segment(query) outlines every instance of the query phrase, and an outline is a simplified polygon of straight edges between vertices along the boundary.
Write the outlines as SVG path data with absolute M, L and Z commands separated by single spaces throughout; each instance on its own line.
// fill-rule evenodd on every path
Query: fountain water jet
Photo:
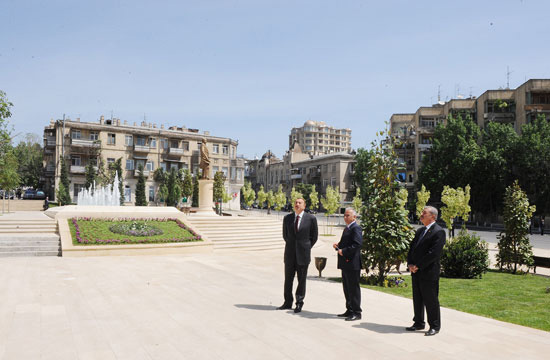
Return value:
M 120 206 L 120 197 L 119 184 L 118 173 L 115 173 L 115 177 L 114 181 L 112 185 L 107 185 L 103 187 L 96 188 L 95 184 L 89 189 L 84 189 L 80 190 L 77 196 L 77 205 L 98 206 Z

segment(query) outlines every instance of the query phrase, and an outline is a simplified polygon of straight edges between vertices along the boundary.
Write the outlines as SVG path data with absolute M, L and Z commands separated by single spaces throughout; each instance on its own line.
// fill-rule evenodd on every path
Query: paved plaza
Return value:
M 547 359 L 550 352 L 550 333 L 442 308 L 442 331 L 434 337 L 424 337 L 423 332 L 407 333 L 404 328 L 412 324 L 412 300 L 362 288 L 363 319 L 355 322 L 347 322 L 335 316 L 345 310 L 341 284 L 317 278 L 317 270 L 311 264 L 304 310 L 299 314 L 274 309 L 283 303 L 283 249 L 266 251 L 216 251 L 211 254 L 150 256 L 122 256 L 77 258 L 41 257 L 0 258 L 0 359 L 132 359 L 334 359 L 349 358 L 372 359 L 461 359 Z M 321 238 L 312 251 L 312 256 L 325 256 L 329 260 L 323 276 L 339 276 L 336 266 L 336 255 L 330 245 L 338 239 L 341 230 L 334 229 L 335 236 Z M 535 253 L 548 250 L 536 248 Z

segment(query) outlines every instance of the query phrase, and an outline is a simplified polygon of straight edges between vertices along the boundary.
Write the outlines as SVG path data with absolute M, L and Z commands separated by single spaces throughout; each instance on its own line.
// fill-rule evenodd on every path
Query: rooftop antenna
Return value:
M 513 71 L 510 71 L 508 65 L 507 67 L 507 84 L 506 88 L 509 89 L 510 89 L 509 83 L 510 75 Z
M 469 96 L 471 99 L 473 95 L 472 92 L 472 88 L 470 85 L 469 90 L 470 90 L 469 92 Z
M 113 118 L 113 110 L 111 110 L 111 121 Z
M 441 85 L 438 85 L 438 104 L 441 100 L 441 96 L 440 89 Z

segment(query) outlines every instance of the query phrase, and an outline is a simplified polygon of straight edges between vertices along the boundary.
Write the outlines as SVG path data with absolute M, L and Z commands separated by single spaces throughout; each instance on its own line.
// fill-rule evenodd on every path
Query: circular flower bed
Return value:
M 115 224 L 109 227 L 109 230 L 114 233 L 133 236 L 152 236 L 164 234 L 162 230 L 154 226 L 150 225 L 145 222 L 141 221 L 132 221 L 127 223 L 121 223 Z

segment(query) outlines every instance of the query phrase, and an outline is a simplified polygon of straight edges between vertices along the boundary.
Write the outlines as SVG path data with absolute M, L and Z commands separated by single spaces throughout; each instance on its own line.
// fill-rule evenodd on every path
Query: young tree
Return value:
M 330 185 L 327 185 L 325 196 L 321 198 L 321 202 L 325 210 L 326 222 L 326 232 L 331 234 L 332 231 L 329 232 L 329 216 L 333 214 L 337 211 L 340 206 L 340 195 L 338 187 L 334 188 Z
M 429 192 L 423 184 L 422 183 L 421 190 L 417 192 L 416 213 L 417 218 L 420 218 L 420 216 L 430 197 L 430 190 Z
M 262 209 L 267 197 L 267 193 L 264 190 L 263 185 L 261 185 L 259 190 L 257 193 L 257 200 L 259 209 Z
M 63 157 L 59 160 L 61 161 L 60 182 L 58 190 L 56 195 L 58 204 L 61 206 L 65 205 L 69 205 L 71 203 L 70 188 L 70 182 L 69 182 L 67 166 L 64 158 Z
M 384 141 L 379 143 L 373 142 L 371 150 L 359 149 L 356 155 L 355 181 L 360 189 L 363 201 L 363 207 L 361 221 L 361 225 L 363 232 L 363 245 L 361 250 L 363 266 L 367 270 L 377 272 L 377 283 L 382 286 L 387 275 L 394 263 L 406 257 L 409 245 L 414 236 L 414 232 L 408 221 L 407 214 L 404 208 L 403 193 L 397 180 L 398 166 L 397 156 L 390 141 Z M 379 136 L 384 136 L 384 132 L 380 132 Z
M 122 162 L 122 158 L 118 158 L 115 162 L 110 164 L 109 166 L 109 170 L 111 174 L 112 180 L 110 181 L 114 182 L 115 174 L 119 175 L 118 176 L 119 183 L 120 205 L 123 206 L 125 201 L 125 197 L 123 181 Z
M 11 140 L 10 136 L 10 132 L 8 126 L 8 120 L 11 116 L 11 108 L 14 105 L 6 98 L 6 93 L 0 90 L 0 156 L 2 156 L 7 152 L 10 147 Z
M 158 191 L 158 198 L 160 202 L 164 202 L 166 207 L 166 200 L 168 196 L 168 187 L 165 185 L 167 184 L 161 184 Z
M 193 179 L 193 186 L 192 205 L 194 207 L 198 207 L 199 205 L 199 186 L 198 175 L 195 175 Z
M 275 196 L 272 190 L 271 190 L 266 194 L 267 212 L 269 215 L 271 212 L 271 208 L 275 201 Z
M 159 202 L 164 202 L 168 193 L 167 190 L 167 186 L 166 188 L 166 192 L 161 192 L 161 187 L 166 184 L 166 180 L 167 176 L 166 172 L 162 167 L 158 167 L 153 173 L 153 179 L 155 183 L 157 188 L 156 193 L 157 191 L 156 202 L 158 206 Z
M 303 194 L 297 191 L 296 191 L 294 187 L 292 187 L 290 196 L 291 198 L 291 205 L 293 206 L 297 198 L 303 198 Z
M 136 185 L 135 194 L 136 201 L 135 202 L 135 206 L 147 206 L 148 204 L 146 197 L 145 185 L 146 181 L 143 171 L 143 166 L 139 163 L 138 170 L 138 180 Z
M 311 202 L 310 195 L 314 188 L 314 185 L 311 184 L 299 183 L 295 187 L 297 192 L 301 193 L 306 203 L 306 208 L 309 209 L 311 208 Z
M 187 168 L 184 172 L 184 174 L 182 186 L 182 194 L 189 202 L 189 200 L 193 194 L 193 180 L 190 172 Z
M 223 202 L 223 197 L 225 192 L 225 188 L 224 184 L 226 180 L 226 178 L 223 172 L 219 171 L 218 171 L 214 174 L 213 193 L 213 201 L 218 203 L 221 199 Z
M 314 185 L 313 184 L 311 192 L 309 196 L 311 207 L 312 210 L 318 210 L 319 200 L 319 195 L 317 191 L 316 190 L 316 186 Z
M 256 195 L 255 191 L 252 188 L 250 182 L 246 181 L 245 181 L 244 185 L 241 189 L 241 195 L 242 193 L 244 203 L 249 207 L 252 206 L 253 202 L 255 201 Z
M 471 210 L 469 205 L 470 195 L 470 186 L 466 185 L 466 191 L 459 187 L 455 189 L 445 186 L 441 196 L 441 201 L 447 205 L 441 208 L 441 217 L 446 224 L 449 231 L 449 237 L 454 236 L 454 219 L 459 216 L 463 219 L 463 227 L 465 230 L 465 224 L 468 219 L 468 216 Z
M 519 185 L 517 179 L 513 185 L 508 187 L 506 190 L 504 202 L 504 214 L 503 212 L 505 230 L 498 235 L 499 242 L 497 246 L 499 250 L 496 256 L 498 265 L 501 269 L 505 268 L 515 273 L 520 265 L 532 266 L 533 262 L 533 258 L 532 247 L 529 240 L 529 221 L 536 209 L 535 205 L 530 206 L 528 198 Z
M 354 198 L 352 200 L 352 206 L 354 210 L 355 210 L 357 214 L 361 214 L 361 209 L 362 211 L 363 204 L 360 192 L 360 188 L 358 186 L 356 189 L 356 194 Z
M 17 171 L 18 165 L 17 158 L 13 151 L 8 151 L 8 152 L 0 156 L 0 186 L 4 191 L 4 195 L 2 201 L 3 202 L 2 209 L 3 214 L 4 212 L 4 204 L 5 198 L 8 193 L 13 190 L 19 185 L 20 181 L 19 175 Z M 10 200 L 8 195 L 8 213 L 9 209 Z
M 282 189 L 282 185 L 279 185 L 277 193 L 275 194 L 274 205 L 274 209 L 278 211 L 279 212 L 286 204 L 287 200 L 286 195 L 283 191 Z
M 166 184 L 168 192 L 165 203 L 166 203 L 166 206 L 172 206 L 177 207 L 179 201 L 181 197 L 181 188 L 179 184 L 178 178 L 178 173 L 173 167 L 167 177 Z
M 86 180 L 85 184 L 85 188 L 88 189 L 92 188 L 96 181 L 96 171 L 92 163 L 88 162 L 85 169 L 85 176 Z M 94 190 L 96 189 L 91 189 Z

